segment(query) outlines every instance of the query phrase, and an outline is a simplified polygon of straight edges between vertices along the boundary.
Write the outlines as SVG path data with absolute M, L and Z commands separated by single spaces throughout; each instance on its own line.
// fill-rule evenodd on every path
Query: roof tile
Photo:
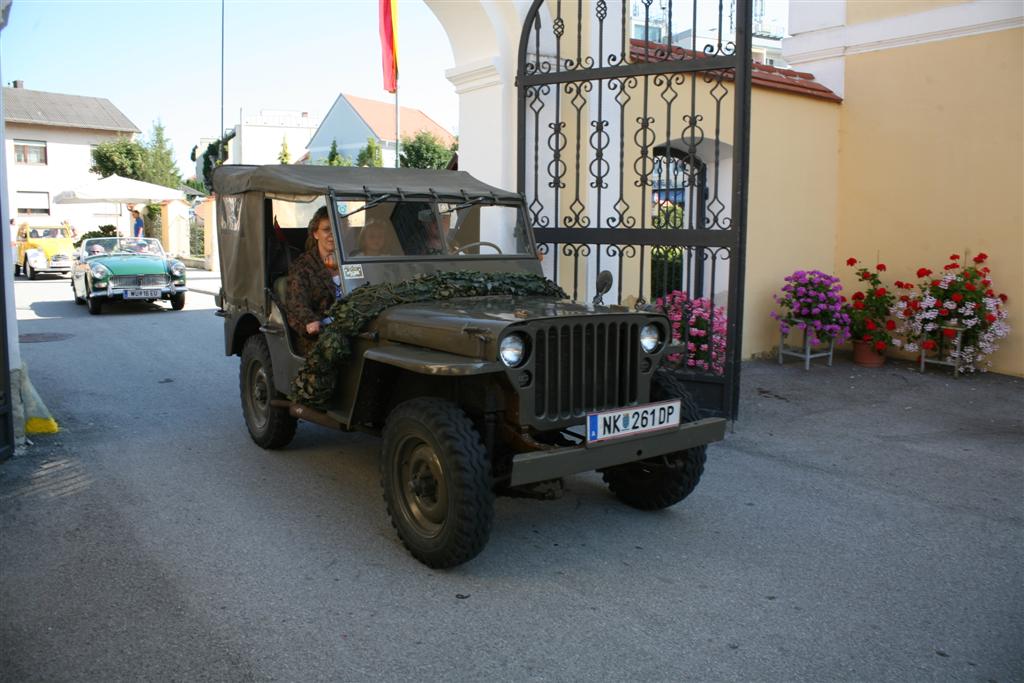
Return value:
M 769 88 L 835 102 L 842 102 L 842 98 L 823 85 L 815 81 L 813 74 L 752 62 L 751 82 L 753 86 Z M 671 53 L 667 52 L 668 45 L 648 42 L 632 38 L 630 54 L 632 62 L 656 62 L 672 60 L 688 60 L 703 59 L 710 56 L 703 53 L 671 45 Z M 735 80 L 734 69 L 726 69 L 723 76 L 725 80 Z
M 4 116 L 6 122 L 124 132 L 129 133 L 139 133 L 139 129 L 115 106 L 107 99 L 5 87 L 3 91 L 4 99 Z

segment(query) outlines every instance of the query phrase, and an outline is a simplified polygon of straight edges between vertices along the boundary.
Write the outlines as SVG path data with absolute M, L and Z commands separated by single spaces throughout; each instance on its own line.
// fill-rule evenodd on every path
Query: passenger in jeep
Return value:
M 321 207 L 310 222 L 306 251 L 292 263 L 289 269 L 288 287 L 285 304 L 289 326 L 296 332 L 300 353 L 305 354 L 314 344 L 322 328 L 327 322 L 327 311 L 339 296 L 340 280 L 335 254 L 335 243 L 326 206 Z

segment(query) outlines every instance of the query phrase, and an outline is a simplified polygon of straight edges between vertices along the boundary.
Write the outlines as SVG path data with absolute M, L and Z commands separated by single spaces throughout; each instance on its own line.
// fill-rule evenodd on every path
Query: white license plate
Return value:
M 161 297 L 161 290 L 157 289 L 133 289 L 129 290 L 125 290 L 123 294 L 125 299 L 156 299 Z
M 591 414 L 587 415 L 587 442 L 591 443 L 611 439 L 630 436 L 641 433 L 677 427 L 680 423 L 681 407 L 681 400 L 675 400 L 643 405 L 630 408 Z

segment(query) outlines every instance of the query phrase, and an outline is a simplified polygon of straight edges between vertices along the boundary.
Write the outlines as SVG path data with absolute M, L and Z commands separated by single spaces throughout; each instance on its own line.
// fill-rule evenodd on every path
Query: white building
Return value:
M 372 138 L 382 147 L 382 166 L 393 167 L 395 159 L 395 107 L 393 103 L 340 94 L 308 144 L 310 163 L 322 163 L 327 158 L 332 142 L 336 142 L 339 153 L 354 163 L 360 151 L 366 146 L 368 139 Z M 412 138 L 421 131 L 429 132 L 445 146 L 450 147 L 455 141 L 454 135 L 432 119 L 421 110 L 402 106 L 400 112 L 401 136 Z
M 228 144 L 228 163 L 261 165 L 278 163 L 283 143 L 287 142 L 288 149 L 293 163 L 305 153 L 305 149 L 317 127 L 316 123 L 310 118 L 308 112 L 272 110 L 261 110 L 258 115 L 240 118 L 241 123 L 234 127 L 235 134 Z
M 81 234 L 105 224 L 117 224 L 120 207 L 106 204 L 54 204 L 56 194 L 95 181 L 99 177 L 88 170 L 92 165 L 92 149 L 98 144 L 126 136 L 130 138 L 141 131 L 107 99 L 45 92 L 25 89 L 21 81 L 14 81 L 14 88 L 4 88 L 5 139 L 10 215 L 17 225 L 57 225 L 66 220 Z

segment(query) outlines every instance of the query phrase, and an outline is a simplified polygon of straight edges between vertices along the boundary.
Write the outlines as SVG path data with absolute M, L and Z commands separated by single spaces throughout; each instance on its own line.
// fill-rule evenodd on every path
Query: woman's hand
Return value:
M 308 335 L 313 336 L 317 335 L 321 330 L 321 321 L 313 321 L 315 322 L 308 323 L 305 328 Z

